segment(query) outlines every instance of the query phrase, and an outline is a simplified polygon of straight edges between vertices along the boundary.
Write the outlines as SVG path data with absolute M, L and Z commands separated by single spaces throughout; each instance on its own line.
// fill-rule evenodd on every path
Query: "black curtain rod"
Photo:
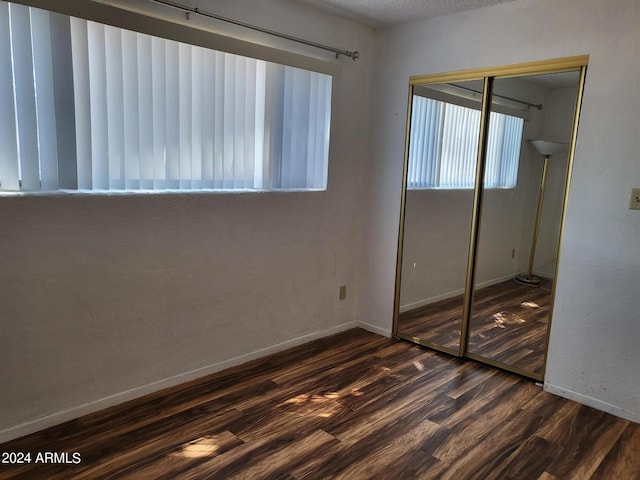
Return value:
M 239 26 L 257 31 L 278 37 L 335 53 L 337 58 L 341 55 L 348 57 L 355 61 L 359 60 L 359 52 L 343 50 L 321 44 L 296 37 L 274 31 L 219 15 L 204 11 L 196 7 L 194 8 L 168 0 L 151 0 L 151 1 L 184 11 L 188 20 L 191 14 L 200 15 Z

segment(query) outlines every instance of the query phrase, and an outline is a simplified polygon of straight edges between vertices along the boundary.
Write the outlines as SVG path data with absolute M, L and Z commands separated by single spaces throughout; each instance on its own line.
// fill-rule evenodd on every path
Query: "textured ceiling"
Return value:
M 427 18 L 509 2 L 514 0 L 297 0 L 309 4 L 326 11 L 353 19 L 374 27 L 381 27 L 414 20 Z

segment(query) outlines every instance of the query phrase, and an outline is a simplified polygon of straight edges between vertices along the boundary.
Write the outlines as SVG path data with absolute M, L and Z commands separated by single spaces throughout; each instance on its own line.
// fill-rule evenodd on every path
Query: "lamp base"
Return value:
M 515 277 L 515 280 L 520 283 L 531 285 L 536 285 L 540 284 L 541 280 L 541 278 L 532 274 L 524 273 L 525 274 L 520 274 Z

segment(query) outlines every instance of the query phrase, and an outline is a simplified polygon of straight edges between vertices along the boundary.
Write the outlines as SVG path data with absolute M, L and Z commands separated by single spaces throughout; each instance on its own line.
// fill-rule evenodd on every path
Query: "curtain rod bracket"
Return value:
M 168 0 L 150 0 L 150 1 L 177 9 L 184 11 L 187 20 L 191 20 L 191 14 L 201 15 L 210 18 L 243 27 L 295 42 L 321 49 L 335 53 L 337 59 L 341 55 L 348 57 L 355 61 L 359 60 L 360 56 L 359 51 L 350 51 L 339 49 L 296 37 L 285 34 L 222 16 L 201 10 L 197 7 L 192 8 L 188 6 Z

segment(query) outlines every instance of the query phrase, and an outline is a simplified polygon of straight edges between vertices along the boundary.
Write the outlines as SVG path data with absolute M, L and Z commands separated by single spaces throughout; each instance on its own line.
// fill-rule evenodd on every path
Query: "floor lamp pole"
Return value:
M 533 275 L 533 267 L 539 230 L 542 211 L 549 158 L 554 154 L 560 151 L 566 144 L 562 143 L 558 143 L 541 140 L 528 140 L 531 144 L 544 158 L 542 173 L 540 184 L 536 216 L 531 247 L 529 263 L 527 272 L 516 276 L 516 280 L 521 283 L 536 285 L 541 282 L 541 278 L 537 276 Z
M 540 278 L 533 275 L 533 267 L 540 223 L 545 190 L 546 179 L 548 166 L 548 162 L 550 155 L 544 155 L 543 166 L 538 199 L 537 210 L 534 228 L 529 261 L 528 270 L 526 274 L 517 275 L 517 279 L 522 282 L 530 284 L 536 284 L 540 283 Z

